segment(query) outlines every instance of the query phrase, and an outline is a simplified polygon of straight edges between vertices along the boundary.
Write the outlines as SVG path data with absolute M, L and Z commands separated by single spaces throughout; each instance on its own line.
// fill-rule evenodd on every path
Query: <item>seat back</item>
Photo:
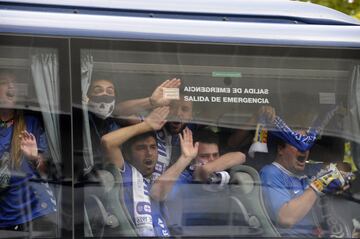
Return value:
M 84 188 L 85 202 L 85 216 L 84 220 L 85 224 L 85 232 L 87 236 L 102 237 L 118 236 L 125 237 L 130 237 L 137 236 L 134 225 L 128 212 L 124 200 L 122 178 L 118 169 L 113 165 L 107 165 L 105 170 L 96 170 L 96 177 L 92 177 L 92 182 Z
M 232 168 L 230 172 L 231 178 L 231 187 L 232 195 L 242 201 L 251 216 L 255 216 L 250 220 L 250 224 L 259 224 L 263 231 L 263 236 L 268 237 L 279 237 L 280 235 L 276 228 L 273 224 L 267 212 L 263 199 L 262 190 L 260 177 L 257 171 L 253 168 L 249 166 L 243 165 L 239 165 Z
M 107 209 L 111 214 L 115 216 L 118 221 L 119 226 L 113 225 L 108 228 L 105 233 L 106 236 L 120 236 L 118 235 L 129 237 L 136 237 L 137 235 L 134 223 L 131 219 L 131 217 L 127 209 L 124 198 L 124 191 L 122 177 L 119 171 L 114 164 L 109 164 L 105 167 L 108 173 L 109 171 L 114 178 L 113 184 L 109 183 L 104 195 Z
M 179 230 L 182 236 L 216 236 L 220 237 L 227 236 L 232 236 L 236 237 L 243 236 L 250 236 L 261 237 L 259 236 L 273 237 L 280 236 L 276 229 L 273 225 L 265 209 L 262 195 L 260 178 L 256 170 L 252 167 L 240 165 L 231 169 L 231 184 L 225 185 L 221 188 L 216 184 L 183 184 L 179 186 L 176 191 L 176 195 L 172 195 L 167 202 L 172 220 L 183 230 Z
M 236 237 L 241 236 L 262 236 L 262 229 L 253 223 L 251 221 L 251 217 L 241 199 L 233 196 L 230 186 L 226 185 L 220 189 L 217 185 L 197 184 L 183 184 L 182 205 L 182 219 L 181 221 L 183 236 L 212 236 L 225 237 L 232 236 Z

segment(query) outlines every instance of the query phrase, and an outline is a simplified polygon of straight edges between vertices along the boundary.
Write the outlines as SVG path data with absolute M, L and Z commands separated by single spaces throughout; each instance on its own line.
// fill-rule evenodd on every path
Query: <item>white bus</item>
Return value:
M 360 22 L 339 12 L 309 3 L 277 0 L 231 1 L 206 0 L 180 1 L 141 1 L 116 0 L 98 1 L 9 0 L 0 2 L 0 234 L 0 238 L 86 238 L 119 238 L 132 236 L 217 237 L 271 237 L 286 236 L 359 237 L 360 229 L 360 160 Z M 149 198 L 151 207 L 160 204 L 165 222 L 160 223 L 152 217 L 145 219 L 137 211 L 139 202 L 129 190 L 123 169 L 108 163 L 101 144 L 103 135 L 127 127 L 147 118 L 152 110 L 159 106 L 169 107 L 170 113 L 165 120 L 180 132 L 187 124 L 196 140 L 200 131 L 209 131 L 218 137 L 216 145 L 218 154 L 241 152 L 247 159 L 242 165 L 220 166 L 228 178 L 220 184 L 194 182 L 174 185 L 178 189 L 161 202 L 154 202 L 151 194 Z M 38 136 L 35 155 L 43 155 L 44 173 L 36 163 L 34 169 L 12 168 L 6 158 L 16 140 L 11 139 L 17 121 L 11 112 L 22 112 L 27 117 L 37 118 L 44 137 Z M 168 157 L 168 165 L 156 166 L 155 171 L 174 166 L 181 148 L 175 133 L 167 132 L 156 131 L 157 155 Z M 92 94 L 103 96 L 91 85 L 97 80 L 107 81 L 111 88 L 104 91 L 106 96 L 95 101 Z M 50 196 L 49 202 L 36 193 L 38 185 L 44 186 Z M 269 167 L 280 174 L 268 178 L 263 167 Z M 43 217 L 35 210 L 47 210 L 52 205 L 52 211 Z M 288 126 L 273 124 L 273 114 Z M 5 100 L 14 101 L 14 94 L 17 98 L 10 111 Z M 195 158 L 185 170 L 196 169 Z M 96 109 L 104 113 L 101 118 L 90 112 Z M 315 137 L 303 139 L 298 131 Z M 143 233 L 142 227 L 150 227 L 150 234 Z M 322 175 L 330 166 L 330 178 Z M 322 188 L 314 187 L 314 181 L 322 183 Z M 46 141 L 46 150 L 41 150 L 42 140 Z M 272 112 L 264 121 L 264 111 Z M 161 143 L 161 137 L 174 142 Z M 101 106 L 100 99 L 105 99 L 107 104 Z M 156 222 L 161 232 L 154 230 Z M 169 181 L 180 181 L 175 176 Z

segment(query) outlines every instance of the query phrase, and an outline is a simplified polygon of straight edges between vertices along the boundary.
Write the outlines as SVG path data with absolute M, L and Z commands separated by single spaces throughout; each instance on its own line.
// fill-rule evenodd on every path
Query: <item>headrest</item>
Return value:
M 98 170 L 97 172 L 99 179 L 100 182 L 104 188 L 105 193 L 106 192 L 108 192 L 114 187 L 115 181 L 114 177 L 109 171 L 105 170 Z
M 241 192 L 247 194 L 251 192 L 253 190 L 254 186 L 254 181 L 252 177 L 249 173 L 245 172 L 240 172 L 240 171 L 238 172 L 234 172 L 231 176 L 230 183 L 233 184 L 236 190 L 241 190 Z

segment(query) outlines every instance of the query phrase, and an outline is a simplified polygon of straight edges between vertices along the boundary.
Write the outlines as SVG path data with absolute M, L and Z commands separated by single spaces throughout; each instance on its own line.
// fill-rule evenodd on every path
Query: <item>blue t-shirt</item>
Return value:
M 280 208 L 286 203 L 295 198 L 303 194 L 309 185 L 307 176 L 298 176 L 288 171 L 279 164 L 275 162 L 273 164 L 267 165 L 260 171 L 260 175 L 263 187 L 262 188 L 266 207 L 273 222 L 278 226 L 277 219 Z M 285 236 L 297 236 L 301 237 L 308 236 L 315 236 L 316 225 L 313 218 L 311 210 L 305 217 L 291 228 L 281 228 L 279 225 L 278 229 L 281 234 Z
M 101 137 L 106 134 L 110 132 L 114 131 L 120 128 L 119 124 L 112 118 L 111 117 L 104 119 L 102 119 L 98 117 L 94 114 L 90 112 L 89 113 L 89 118 L 90 130 L 92 147 L 94 162 L 95 165 L 100 165 L 104 163 L 103 160 L 103 156 L 104 154 L 102 150 L 101 143 Z
M 151 187 L 151 182 L 149 179 L 143 178 L 144 186 L 144 191 L 145 195 L 149 197 L 150 205 L 146 202 L 137 202 L 136 208 L 140 214 L 147 213 L 146 206 L 149 206 L 151 209 L 151 214 L 153 226 L 155 232 L 155 236 L 162 237 L 170 236 L 170 234 L 164 216 L 166 212 L 166 208 L 162 202 L 156 202 L 150 198 L 149 194 Z M 131 216 L 132 220 L 136 226 L 136 222 L 134 210 L 134 205 L 135 203 L 133 193 L 132 165 L 125 161 L 124 164 L 124 170 L 120 173 L 122 173 L 124 190 L 124 198 L 127 209 Z
M 0 128 L 0 170 L 1 176 L 0 195 L 0 228 L 12 226 L 25 223 L 34 219 L 56 211 L 56 203 L 55 198 L 48 184 L 40 181 L 39 182 L 40 176 L 34 166 L 25 158 L 22 159 L 19 169 L 11 169 L 9 166 L 11 142 L 13 131 L 13 125 L 7 128 L 3 127 Z M 47 149 L 47 144 L 45 134 L 38 121 L 35 117 L 25 116 L 26 130 L 32 133 L 36 138 L 38 149 L 40 153 L 44 153 Z

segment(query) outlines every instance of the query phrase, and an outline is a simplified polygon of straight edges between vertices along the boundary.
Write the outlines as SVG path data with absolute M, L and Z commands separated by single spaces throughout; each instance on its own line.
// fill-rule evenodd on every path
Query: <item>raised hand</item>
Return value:
M 176 78 L 172 78 L 174 79 L 164 81 L 162 84 L 157 87 L 149 98 L 150 104 L 154 107 L 168 106 L 170 104 L 171 100 L 172 99 L 165 99 L 163 96 L 163 89 L 166 88 L 179 88 L 180 84 L 181 84 L 181 80 Z
M 20 147 L 22 154 L 26 157 L 31 160 L 37 160 L 38 158 L 38 151 L 37 144 L 35 136 L 31 133 L 30 133 L 25 130 L 21 132 L 19 136 L 20 140 Z
M 146 117 L 144 121 L 154 130 L 159 130 L 163 127 L 166 122 L 166 118 L 169 113 L 169 107 L 165 106 L 163 107 L 159 107 L 155 109 Z
M 183 133 L 179 135 L 181 147 L 181 152 L 182 156 L 191 161 L 193 159 L 197 156 L 198 152 L 199 143 L 197 141 L 194 145 L 193 143 L 193 139 L 192 132 L 189 128 L 186 127 L 183 131 Z

